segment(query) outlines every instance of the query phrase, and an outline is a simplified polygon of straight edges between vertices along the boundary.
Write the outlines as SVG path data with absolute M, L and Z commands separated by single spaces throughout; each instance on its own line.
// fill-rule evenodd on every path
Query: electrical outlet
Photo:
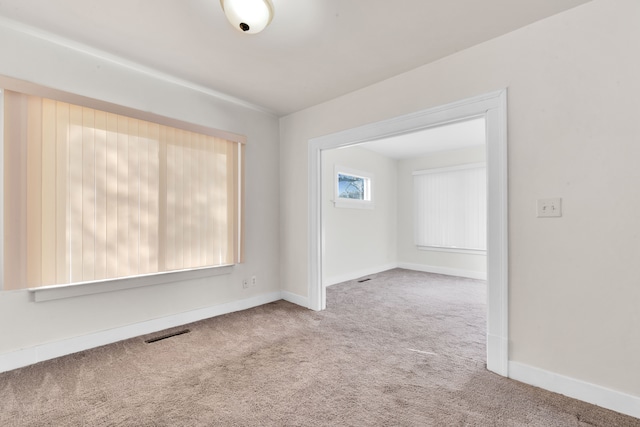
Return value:
M 248 279 L 243 279 L 242 284 L 243 289 L 247 289 L 249 287 L 249 283 Z
M 257 280 L 255 274 L 253 277 L 252 275 L 251 282 L 251 287 L 255 287 L 257 283 Z

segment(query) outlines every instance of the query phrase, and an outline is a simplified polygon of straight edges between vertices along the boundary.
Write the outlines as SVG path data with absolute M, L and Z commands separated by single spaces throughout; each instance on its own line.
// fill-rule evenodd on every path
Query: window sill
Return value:
M 34 302 L 41 302 L 116 291 L 182 281 L 222 275 L 231 273 L 233 269 L 233 265 L 223 265 L 225 266 L 207 267 L 197 269 L 183 270 L 164 272 L 132 277 L 119 278 L 100 281 L 82 282 L 71 284 L 47 286 L 27 289 L 32 296 Z
M 363 209 L 374 209 L 374 204 L 370 201 L 355 200 L 343 199 L 338 200 L 334 200 L 333 203 L 336 208 L 342 208 Z
M 486 250 L 475 249 L 455 248 L 447 247 L 427 246 L 423 246 L 417 245 L 418 250 L 431 251 L 441 252 L 458 253 L 467 254 L 482 255 L 486 255 Z

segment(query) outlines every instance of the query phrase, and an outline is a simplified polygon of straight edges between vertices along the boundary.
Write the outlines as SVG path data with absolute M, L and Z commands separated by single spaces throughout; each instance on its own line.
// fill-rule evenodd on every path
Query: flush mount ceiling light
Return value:
M 250 34 L 258 33 L 264 29 L 271 22 L 274 12 L 273 6 L 270 0 L 220 0 L 222 8 L 229 22 L 238 30 Z

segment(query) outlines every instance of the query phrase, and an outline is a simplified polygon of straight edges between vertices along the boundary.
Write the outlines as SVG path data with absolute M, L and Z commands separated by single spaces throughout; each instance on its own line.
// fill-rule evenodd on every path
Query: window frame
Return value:
M 375 206 L 373 197 L 374 191 L 374 175 L 371 173 L 338 165 L 334 165 L 334 198 L 333 203 L 336 208 L 374 209 Z M 339 176 L 341 175 L 350 176 L 363 179 L 364 185 L 364 199 L 355 199 L 340 197 L 339 183 Z
M 4 152 L 5 148 L 4 133 L 4 95 L 6 90 L 43 97 L 151 122 L 225 139 L 240 144 L 240 152 L 246 149 L 246 136 L 172 118 L 140 110 L 50 88 L 0 75 L 0 177 L 0 258 L 0 292 L 28 292 L 32 301 L 37 302 L 81 296 L 191 280 L 217 276 L 232 273 L 235 264 L 228 264 L 167 271 L 123 277 L 28 288 L 5 290 L 4 277 L 4 256 L 5 250 L 4 219 Z M 239 156 L 239 165 L 240 183 L 238 187 L 238 237 L 239 263 L 243 262 L 245 233 L 244 208 L 246 177 L 246 169 L 242 161 L 245 156 Z
M 486 207 L 485 208 L 485 249 L 450 246 L 423 245 L 419 243 L 418 228 L 418 224 L 420 213 L 418 190 L 416 187 L 416 177 L 433 174 L 460 171 L 465 171 L 475 169 L 483 169 L 485 180 L 485 206 L 486 206 L 487 184 L 486 162 L 476 162 L 474 163 L 467 163 L 453 166 L 436 168 L 431 169 L 417 170 L 412 173 L 413 177 L 414 193 L 414 242 L 418 250 L 440 252 L 458 253 L 467 254 L 486 255 L 487 251 L 487 218 Z

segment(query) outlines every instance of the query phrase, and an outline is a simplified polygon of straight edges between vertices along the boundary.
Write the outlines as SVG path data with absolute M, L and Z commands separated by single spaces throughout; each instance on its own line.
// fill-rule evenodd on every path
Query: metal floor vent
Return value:
M 371 278 L 366 278 L 364 279 L 358 280 L 358 284 L 359 283 L 365 282 L 371 280 Z
M 148 344 L 153 343 L 176 336 L 188 333 L 191 331 L 189 329 L 185 329 L 176 332 L 170 333 L 160 336 L 146 340 L 144 342 Z

